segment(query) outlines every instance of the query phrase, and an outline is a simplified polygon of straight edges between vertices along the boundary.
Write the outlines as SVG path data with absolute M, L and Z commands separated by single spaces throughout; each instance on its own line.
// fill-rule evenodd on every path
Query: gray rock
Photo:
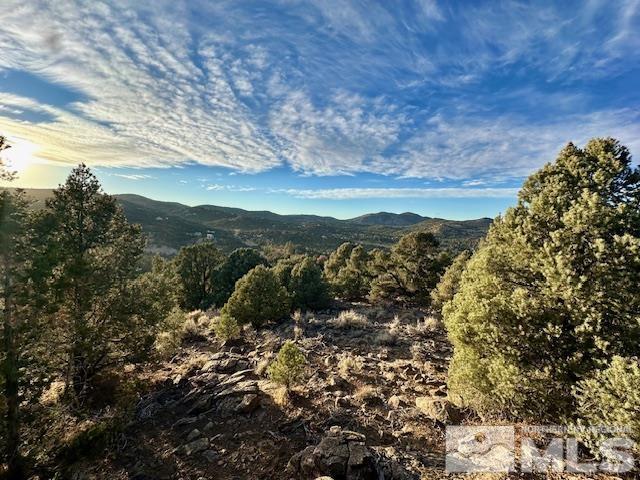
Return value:
M 215 451 L 211 450 L 206 450 L 202 452 L 203 457 L 209 462 L 211 463 L 215 463 L 219 460 L 219 456 Z
M 379 478 L 374 454 L 364 443 L 365 437 L 355 432 L 344 431 L 338 427 L 332 427 L 316 447 L 310 446 L 292 457 L 287 468 L 287 472 L 301 478 L 313 478 L 325 476 L 338 480 L 375 480 Z
M 191 442 L 184 445 L 183 449 L 184 453 L 188 456 L 201 452 L 209 448 L 209 440 L 203 437 Z
M 253 380 L 240 381 L 240 382 L 225 389 L 216 395 L 216 399 L 218 399 L 227 396 L 236 396 L 243 395 L 251 393 L 258 393 L 259 390 L 257 382 Z
M 255 410 L 260 406 L 260 397 L 256 394 L 251 393 L 243 396 L 241 402 L 236 406 L 235 410 L 237 413 L 241 413 L 246 414 L 251 413 Z
M 187 442 L 191 442 L 201 436 L 201 432 L 196 428 L 197 429 L 192 430 L 187 437 Z

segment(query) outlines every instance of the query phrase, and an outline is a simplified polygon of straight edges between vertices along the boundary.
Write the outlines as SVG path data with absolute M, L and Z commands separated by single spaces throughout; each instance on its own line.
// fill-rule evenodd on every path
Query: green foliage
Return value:
M 372 283 L 370 295 L 371 300 L 403 301 L 416 303 L 425 306 L 430 304 L 430 292 L 436 285 L 440 276 L 448 262 L 448 256 L 440 250 L 439 242 L 432 233 L 419 231 L 404 235 L 392 248 L 390 253 L 379 251 L 375 252 L 372 263 L 372 269 L 376 277 Z
M 290 300 L 286 289 L 280 285 L 274 272 L 263 265 L 259 265 L 237 281 L 235 290 L 223 308 L 221 313 L 233 317 L 241 324 L 251 323 L 255 328 L 268 321 L 277 320 L 288 314 L 290 310 Z
M 103 368 L 137 356 L 139 347 L 139 333 L 145 336 L 144 317 L 136 308 L 141 304 L 131 288 L 137 273 L 136 267 L 144 249 L 145 241 L 138 226 L 128 224 L 121 209 L 113 198 L 103 193 L 97 179 L 86 166 L 81 165 L 72 171 L 64 185 L 54 191 L 53 198 L 48 201 L 41 234 L 48 248 L 49 288 L 48 302 L 51 325 L 55 332 L 51 337 L 49 347 L 68 359 L 66 365 L 59 365 L 61 372 L 65 372 L 77 400 L 86 395 L 90 380 Z
M 15 178 L 15 174 L 7 170 L 0 156 L 0 180 L 5 181 L 10 181 Z M 10 147 L 5 137 L 0 135 L 0 153 Z
M 221 266 L 217 279 L 216 305 L 224 305 L 230 297 L 234 290 L 237 281 L 258 265 L 267 265 L 267 261 L 257 250 L 250 248 L 241 248 L 233 251 Z
M 154 347 L 158 354 L 162 358 L 168 358 L 174 355 L 179 349 L 184 339 L 185 335 L 184 327 L 188 316 L 179 308 L 175 306 L 158 327 L 158 332 L 156 336 Z
M 239 338 L 241 332 L 241 328 L 236 319 L 228 315 L 222 315 L 215 320 L 213 327 L 214 332 L 217 338 L 222 341 L 226 341 L 233 340 Z
M 326 308 L 329 304 L 328 287 L 323 277 L 323 273 L 320 267 L 309 257 L 305 257 L 302 261 L 294 266 L 291 272 L 288 290 L 291 296 L 293 309 L 308 310 L 317 310 Z
M 351 243 L 344 243 L 335 251 L 330 255 L 325 264 L 324 273 L 334 295 L 347 300 L 358 300 L 364 298 L 369 291 L 371 279 L 369 268 L 370 257 L 361 245 L 355 245 Z
M 441 312 L 443 307 L 447 302 L 451 301 L 457 292 L 461 281 L 462 275 L 471 255 L 469 251 L 464 251 L 457 256 L 452 263 L 446 270 L 435 288 L 431 292 L 431 304 L 435 311 Z
M 288 389 L 300 381 L 304 373 L 304 369 L 306 364 L 306 360 L 304 355 L 291 340 L 287 340 L 278 353 L 276 360 L 269 366 L 268 371 L 269 378 L 273 381 L 282 385 Z
M 212 242 L 204 242 L 185 247 L 181 249 L 175 260 L 181 281 L 183 294 L 182 307 L 188 310 L 207 309 L 215 303 L 218 292 L 218 287 L 217 283 L 220 269 L 225 260 L 224 255 Z
M 299 256 L 293 256 L 291 257 L 283 258 L 277 261 L 275 265 L 272 269 L 277 278 L 279 283 L 286 288 L 289 289 L 291 281 L 291 274 L 294 267 L 300 262 L 303 257 Z
M 587 427 L 605 426 L 611 428 L 620 428 L 624 436 L 628 436 L 640 445 L 640 365 L 637 358 L 623 358 L 616 355 L 605 370 L 595 372 L 590 378 L 580 381 L 574 389 L 574 393 L 577 403 L 577 414 L 579 421 L 579 425 L 586 428 L 579 429 L 584 435 L 581 440 L 591 447 L 596 447 L 601 439 L 596 430 Z
M 506 414 L 517 417 L 556 418 L 575 411 L 571 391 L 576 382 L 607 366 L 614 356 L 632 357 L 640 339 L 640 208 L 640 170 L 631 168 L 629 151 L 613 139 L 594 139 L 582 151 L 571 144 L 562 150 L 556 162 L 547 165 L 527 180 L 520 193 L 518 204 L 494 222 L 486 240 L 470 260 L 462 276 L 458 293 L 444 308 L 444 319 L 454 350 L 449 376 L 449 391 L 452 398 L 485 414 Z

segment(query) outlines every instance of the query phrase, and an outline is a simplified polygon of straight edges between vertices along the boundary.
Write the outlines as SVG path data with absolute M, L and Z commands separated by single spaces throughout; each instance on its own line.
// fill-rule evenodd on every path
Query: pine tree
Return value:
M 27 224 L 27 214 L 26 203 L 21 192 L 14 193 L 6 190 L 0 192 L 0 297 L 3 306 L 2 323 L 2 377 L 3 395 L 6 406 L 5 423 L 5 454 L 7 466 L 7 477 L 14 479 L 22 478 L 22 465 L 20 452 L 19 391 L 21 382 L 19 365 L 21 347 L 19 333 L 22 322 L 22 313 L 19 299 L 26 269 L 25 265 L 27 249 L 25 244 Z M 6 180 L 11 180 L 13 176 L 6 173 L 0 164 L 0 177 Z M 4 138 L 0 136 L 0 152 L 8 147 Z
M 47 242 L 52 253 L 50 301 L 54 306 L 55 312 L 51 317 L 51 327 L 58 335 L 55 342 L 63 347 L 66 360 L 64 376 L 68 392 L 77 401 L 82 401 L 88 392 L 91 380 L 103 369 L 121 362 L 136 353 L 133 333 L 140 317 L 137 307 L 139 300 L 132 295 L 130 288 L 137 273 L 136 266 L 142 254 L 145 242 L 139 226 L 129 224 L 115 199 L 103 193 L 98 180 L 86 166 L 81 165 L 72 171 L 65 184 L 54 191 L 52 199 L 47 202 Z

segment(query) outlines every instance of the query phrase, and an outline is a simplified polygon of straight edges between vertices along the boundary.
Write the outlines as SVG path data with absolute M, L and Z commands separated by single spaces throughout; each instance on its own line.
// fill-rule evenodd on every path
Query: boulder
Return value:
M 460 419 L 460 412 L 454 405 L 445 398 L 441 397 L 416 397 L 415 402 L 419 411 L 433 420 L 445 423 L 450 422 L 457 423 Z
M 188 456 L 207 450 L 209 447 L 209 440 L 203 437 L 186 444 L 183 448 L 184 453 Z
M 374 454 L 364 443 L 365 437 L 359 433 L 343 430 L 339 427 L 332 427 L 316 447 L 310 446 L 295 455 L 290 459 L 287 469 L 288 473 L 301 478 L 313 478 L 328 476 L 335 480 L 377 480 L 379 476 Z
M 245 394 L 242 399 L 238 404 L 235 409 L 236 412 L 246 414 L 251 413 L 255 410 L 260 406 L 260 398 L 257 394 L 252 393 L 248 394 Z

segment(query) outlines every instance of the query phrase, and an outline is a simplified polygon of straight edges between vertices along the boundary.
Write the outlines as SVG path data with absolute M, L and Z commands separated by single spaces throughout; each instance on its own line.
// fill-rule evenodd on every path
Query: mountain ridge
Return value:
M 290 243 L 311 252 L 327 252 L 348 241 L 362 244 L 368 248 L 388 248 L 404 234 L 414 230 L 425 230 L 434 233 L 447 249 L 458 250 L 473 247 L 485 234 L 492 220 L 487 218 L 468 220 L 451 220 L 427 217 L 410 212 L 399 213 L 380 212 L 363 215 L 349 219 L 338 219 L 333 217 L 308 214 L 279 214 L 267 210 L 255 211 L 207 204 L 192 206 L 179 203 L 152 199 L 138 194 L 117 194 L 113 195 L 122 207 L 129 221 L 140 224 L 149 237 L 149 250 L 171 256 L 181 247 L 205 239 L 211 239 L 223 250 L 228 251 L 238 248 Z M 24 189 L 27 195 L 35 201 L 36 207 L 42 206 L 53 190 L 43 189 Z

